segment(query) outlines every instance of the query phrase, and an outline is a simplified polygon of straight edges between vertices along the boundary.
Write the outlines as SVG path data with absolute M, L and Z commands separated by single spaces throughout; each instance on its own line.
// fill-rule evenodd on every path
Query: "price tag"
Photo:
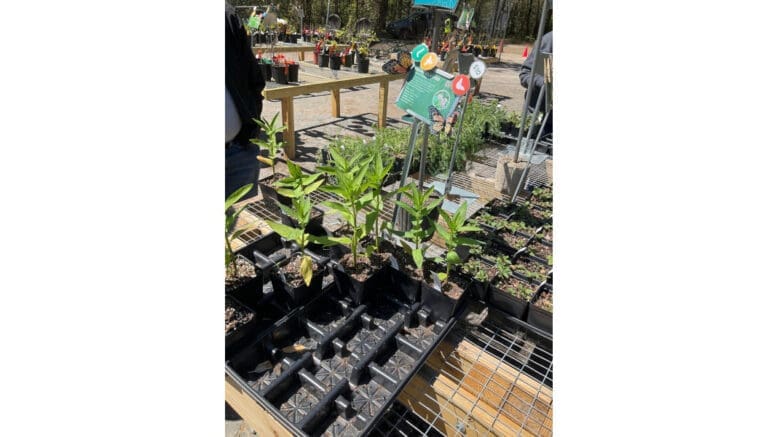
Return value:
M 475 60 L 470 66 L 469 71 L 469 76 L 475 79 L 480 79 L 484 74 L 486 70 L 486 66 L 485 63 L 479 60 Z

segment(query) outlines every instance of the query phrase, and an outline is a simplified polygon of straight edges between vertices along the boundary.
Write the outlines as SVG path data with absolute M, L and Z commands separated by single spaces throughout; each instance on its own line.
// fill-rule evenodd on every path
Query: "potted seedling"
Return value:
M 249 334 L 257 324 L 257 318 L 256 313 L 249 308 L 232 297 L 228 295 L 225 298 L 225 348 L 229 350 Z
M 369 73 L 369 50 L 366 46 L 362 45 L 358 49 L 358 56 L 356 60 L 357 64 L 358 72 L 361 73 Z
M 529 243 L 532 235 L 526 235 L 521 231 L 527 231 L 531 232 L 531 228 L 523 222 L 517 221 L 509 221 L 505 220 L 500 227 L 496 234 L 497 238 L 495 241 L 500 245 L 504 246 L 504 252 L 511 256 L 524 247 Z M 502 219 L 497 219 L 501 221 Z
M 277 181 L 274 185 L 277 192 L 277 198 L 280 203 L 287 206 L 292 206 L 292 199 L 308 196 L 319 188 L 323 184 L 325 180 L 322 173 L 318 172 L 310 174 L 303 173 L 301 167 L 292 161 L 287 161 L 287 167 L 289 171 L 289 176 Z M 323 212 L 316 208 L 312 208 L 310 220 L 305 228 L 306 232 L 318 236 L 327 234 L 323 227 Z M 294 227 L 300 227 L 299 223 L 292 217 L 289 216 L 281 209 L 281 217 L 284 224 Z M 315 250 L 319 250 L 320 246 L 316 244 L 311 247 Z
M 496 261 L 496 274 L 491 286 L 491 292 L 488 300 L 497 307 L 519 319 L 524 320 L 525 313 L 529 302 L 534 294 L 536 287 L 529 282 L 521 279 L 513 273 L 513 264 L 507 256 L 500 256 Z
M 423 272 L 426 248 L 423 243 L 430 238 L 434 232 L 434 227 L 424 227 L 424 221 L 432 209 L 436 209 L 442 202 L 442 198 L 430 201 L 434 189 L 430 188 L 423 192 L 414 184 L 400 188 L 400 192 L 408 195 L 410 204 L 402 200 L 397 200 L 397 205 L 409 215 L 411 227 L 406 230 L 396 228 L 392 226 L 391 232 L 402 239 L 398 240 L 406 255 L 412 260 L 415 267 L 407 272 L 396 269 L 392 271 L 393 281 L 395 285 L 401 288 L 406 295 L 417 295 L 424 277 Z
M 347 224 L 350 235 L 338 237 L 332 236 L 319 238 L 315 241 L 328 245 L 338 244 L 346 246 L 350 251 L 342 257 L 332 270 L 338 288 L 343 295 L 350 295 L 354 303 L 358 305 L 362 303 L 365 289 L 372 289 L 381 282 L 383 270 L 389 261 L 389 255 L 373 251 L 368 252 L 361 243 L 374 229 L 375 224 L 378 219 L 379 210 L 368 208 L 373 201 L 375 178 L 367 175 L 375 167 L 370 164 L 375 158 L 375 154 L 357 153 L 348 160 L 340 154 L 335 147 L 330 150 L 331 165 L 319 167 L 320 171 L 333 177 L 336 183 L 323 185 L 320 189 L 338 196 L 339 201 L 324 201 L 323 205 L 339 213 Z
M 547 284 L 543 284 L 538 290 L 530 304 L 527 315 L 527 322 L 532 325 L 542 330 L 552 334 L 553 330 L 553 292 L 551 287 Z
M 435 261 L 445 266 L 445 271 L 431 275 L 433 281 L 431 285 L 425 280 L 421 286 L 421 298 L 423 303 L 431 308 L 433 313 L 437 316 L 435 320 L 448 320 L 453 314 L 461 301 L 461 297 L 468 287 L 468 283 L 459 276 L 454 277 L 454 269 L 462 264 L 459 250 L 463 247 L 478 247 L 480 243 L 459 234 L 463 232 L 475 232 L 481 230 L 477 226 L 465 225 L 466 217 L 467 203 L 463 202 L 453 215 L 444 210 L 439 211 L 445 224 L 434 223 L 437 233 L 443 238 L 447 251 L 444 259 L 439 257 Z
M 303 304 L 321 292 L 324 273 L 325 260 L 306 250 L 313 237 L 304 230 L 308 224 L 312 207 L 309 197 L 303 196 L 292 199 L 292 207 L 278 204 L 285 214 L 293 218 L 298 224 L 297 228 L 280 223 L 268 221 L 268 226 L 286 240 L 292 242 L 296 245 L 295 250 L 271 275 L 271 280 L 276 294 L 285 294 L 294 306 Z
M 235 211 L 233 205 L 245 196 L 252 188 L 254 184 L 248 184 L 239 188 L 228 197 L 225 202 L 225 270 L 225 293 L 235 293 L 247 287 L 257 286 L 257 274 L 253 263 L 249 260 L 241 255 L 236 255 L 232 248 L 232 242 L 245 232 L 247 229 L 234 229 L 239 215 L 248 205 L 244 205 Z
M 476 257 L 472 257 L 463 264 L 461 268 L 462 274 L 471 280 L 471 285 L 470 287 L 473 295 L 484 301 L 486 300 L 489 287 L 489 284 L 494 276 L 496 271 L 494 266 L 485 264 L 482 260 Z
M 330 69 L 335 70 L 340 70 L 342 62 L 341 54 L 338 50 L 337 44 L 336 42 L 332 42 L 328 49 L 329 57 L 329 65 Z
M 552 264 L 552 246 L 549 244 L 539 239 L 535 239 L 527 246 L 526 253 L 530 256 L 536 260 L 546 264 L 546 265 L 551 266 Z
M 282 150 L 283 141 L 278 139 L 286 128 L 286 125 L 278 125 L 278 119 L 279 113 L 276 113 L 269 123 L 264 117 L 260 120 L 254 119 L 261 129 L 266 135 L 266 139 L 250 139 L 252 143 L 258 145 L 260 149 L 265 148 L 268 152 L 268 157 L 260 156 L 256 159 L 272 168 L 272 175 L 259 182 L 260 188 L 263 198 L 269 200 L 278 199 L 276 190 L 273 185 L 284 176 L 276 172 L 276 160 L 278 155 Z

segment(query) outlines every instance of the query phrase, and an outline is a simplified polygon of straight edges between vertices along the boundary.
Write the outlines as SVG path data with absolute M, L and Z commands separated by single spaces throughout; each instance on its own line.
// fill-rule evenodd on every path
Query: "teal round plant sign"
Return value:
M 424 43 L 417 45 L 411 52 L 412 59 L 417 63 L 421 61 L 421 60 L 429 51 L 427 46 Z

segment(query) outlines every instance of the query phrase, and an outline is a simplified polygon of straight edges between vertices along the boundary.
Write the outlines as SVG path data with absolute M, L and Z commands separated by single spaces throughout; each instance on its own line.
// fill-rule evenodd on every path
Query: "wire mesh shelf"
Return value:
M 394 407 L 399 413 L 386 416 L 378 429 L 412 429 L 411 435 L 483 436 L 494 435 L 552 436 L 552 338 L 497 310 L 490 309 L 487 318 L 476 326 L 461 320 L 421 369 L 400 396 Z

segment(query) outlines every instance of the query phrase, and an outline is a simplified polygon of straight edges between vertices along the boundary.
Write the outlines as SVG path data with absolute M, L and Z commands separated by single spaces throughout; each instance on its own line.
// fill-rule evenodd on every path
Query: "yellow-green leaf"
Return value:
M 309 286 L 312 280 L 313 272 L 313 263 L 312 258 L 308 256 L 304 256 L 301 261 L 300 268 L 300 273 L 306 285 Z

